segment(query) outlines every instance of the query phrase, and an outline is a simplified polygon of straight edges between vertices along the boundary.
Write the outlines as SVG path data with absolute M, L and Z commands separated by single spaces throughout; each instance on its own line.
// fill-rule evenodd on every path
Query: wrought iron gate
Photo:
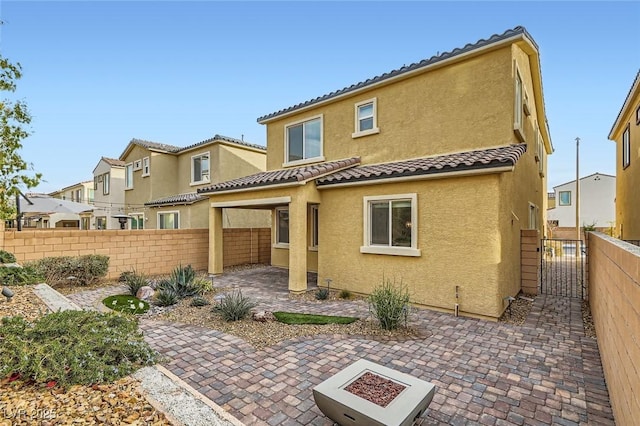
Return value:
M 586 299 L 587 294 L 585 274 L 586 252 L 586 248 L 582 240 L 546 239 L 542 239 L 542 245 L 540 291 L 541 294 L 553 295 Z

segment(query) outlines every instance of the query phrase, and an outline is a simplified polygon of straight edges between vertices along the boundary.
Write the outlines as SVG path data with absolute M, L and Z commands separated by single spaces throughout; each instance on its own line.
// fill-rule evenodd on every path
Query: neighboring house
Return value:
M 606 174 L 596 173 L 580 179 L 579 203 L 580 207 L 580 226 L 593 225 L 598 228 L 610 228 L 615 220 L 615 197 L 616 177 Z M 575 228 L 576 224 L 576 181 L 574 180 L 554 187 L 554 191 L 556 203 L 555 207 L 547 209 L 547 219 L 558 227 L 564 228 L 568 227 Z
M 551 209 L 555 207 L 556 205 L 556 203 L 555 192 L 549 192 L 547 195 L 547 209 Z
M 524 28 L 518 27 L 504 33 L 418 62 L 259 118 L 258 122 L 267 126 L 267 172 L 206 186 L 197 192 L 210 197 L 211 207 L 209 273 L 222 273 L 223 259 L 222 240 L 223 212 L 230 207 L 269 209 L 273 212 L 271 264 L 289 268 L 289 291 L 300 292 L 307 289 L 307 271 L 317 271 L 320 286 L 330 281 L 332 288 L 368 294 L 386 278 L 408 286 L 412 302 L 451 312 L 457 304 L 464 315 L 498 318 L 507 306 L 503 298 L 519 293 L 521 274 L 520 242 L 522 229 L 543 229 L 546 206 L 546 156 L 553 151 L 544 108 L 538 47 Z
M 635 240 L 640 240 L 640 186 L 640 70 L 636 77 L 608 136 L 609 139 L 616 142 L 616 222 L 617 235 L 620 239 Z
M 61 198 L 55 198 L 45 194 L 34 194 L 32 193 L 18 198 L 19 202 L 18 210 L 20 213 L 22 224 L 26 228 L 80 228 L 84 218 L 90 217 L 93 206 L 88 204 L 81 203 Z
M 94 205 L 94 194 L 93 181 L 84 181 L 64 188 L 58 191 L 53 192 L 49 194 L 50 197 L 82 204 Z M 63 220 L 59 215 L 56 221 L 58 227 L 73 227 L 83 229 L 91 229 L 90 226 L 91 212 L 77 215 L 76 213 Z
M 124 217 L 125 213 L 125 195 L 124 191 L 125 181 L 125 163 L 121 160 L 104 157 L 102 157 L 94 169 L 93 172 L 94 179 L 92 183 L 95 194 L 94 203 L 95 207 L 91 221 L 91 229 L 121 229 L 121 225 L 119 221 L 119 217 Z
M 208 198 L 197 194 L 196 190 L 205 186 L 265 170 L 266 152 L 264 147 L 224 136 L 216 135 L 210 139 L 185 147 L 181 147 L 136 139 L 132 139 L 120 157 L 124 165 L 124 188 L 125 212 L 130 218 L 130 229 L 158 229 L 207 228 L 209 224 Z M 257 212 L 245 210 L 228 211 L 223 220 L 226 228 L 269 227 L 271 219 L 268 211 Z

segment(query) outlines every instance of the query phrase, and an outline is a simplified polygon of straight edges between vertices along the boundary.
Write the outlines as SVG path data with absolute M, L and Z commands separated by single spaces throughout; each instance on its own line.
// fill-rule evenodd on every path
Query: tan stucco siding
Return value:
M 510 46 L 499 50 L 446 67 L 433 70 L 384 87 L 380 87 L 297 114 L 267 124 L 268 150 L 267 169 L 275 169 L 283 167 L 285 128 L 290 123 L 323 114 L 323 151 L 326 161 L 360 155 L 363 163 L 375 163 L 503 145 L 511 139 L 512 129 L 505 117 L 513 115 L 513 91 L 511 75 L 512 56 Z M 376 97 L 377 101 L 377 122 L 380 133 L 352 139 L 355 128 L 355 103 Z
M 164 206 L 162 207 L 150 208 L 147 210 L 148 220 L 145 224 L 147 229 L 158 229 L 158 213 L 179 212 L 179 229 L 202 228 L 208 228 L 208 204 L 206 200 L 189 205 Z
M 246 176 L 266 170 L 266 153 L 237 147 L 230 145 L 218 144 L 217 160 L 217 166 L 214 171 L 219 182 L 225 181 L 244 176 Z
M 499 179 L 497 175 L 480 176 L 334 189 L 321 191 L 323 200 L 319 212 L 320 233 L 318 281 L 324 283 L 327 278 L 332 279 L 332 287 L 368 294 L 386 277 L 404 283 L 411 291 L 411 302 L 452 311 L 456 302 L 454 286 L 459 285 L 459 302 L 461 312 L 472 315 L 495 317 L 501 312 L 498 294 L 501 262 L 501 241 L 499 225 Z M 421 257 L 410 257 L 360 253 L 360 248 L 363 244 L 363 196 L 416 193 L 418 206 L 418 247 L 421 251 Z
M 637 90 L 629 103 L 630 107 L 625 111 L 623 117 L 620 121 L 621 125 L 613 135 L 616 145 L 616 227 L 618 235 L 625 239 L 635 240 L 640 238 L 640 210 L 638 206 L 640 200 L 640 125 L 636 123 L 636 111 L 640 106 L 640 90 Z M 622 155 L 622 144 L 623 132 L 629 125 L 630 135 L 630 162 L 628 167 L 623 168 Z

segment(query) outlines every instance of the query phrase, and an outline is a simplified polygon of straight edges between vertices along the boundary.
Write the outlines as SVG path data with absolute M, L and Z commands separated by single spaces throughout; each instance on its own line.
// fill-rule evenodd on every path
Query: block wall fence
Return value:
M 134 269 L 139 272 L 151 275 L 169 273 L 175 266 L 191 264 L 195 270 L 208 270 L 209 229 L 153 230 L 73 230 L 55 229 L 33 230 L 4 230 L 4 224 L 0 224 L 0 248 L 13 253 L 20 264 L 26 262 L 52 256 L 77 256 L 91 254 L 107 255 L 110 259 L 107 278 L 117 278 L 122 272 Z M 224 267 L 250 263 L 270 263 L 271 236 L 269 228 L 224 228 Z
M 640 248 L 600 233 L 588 233 L 589 283 L 589 302 L 595 326 L 601 359 L 616 423 L 620 425 L 637 425 L 640 414 Z
M 540 278 L 540 244 L 540 235 L 538 230 L 521 230 L 521 253 L 521 288 L 524 293 L 533 295 L 538 294 L 538 286 Z

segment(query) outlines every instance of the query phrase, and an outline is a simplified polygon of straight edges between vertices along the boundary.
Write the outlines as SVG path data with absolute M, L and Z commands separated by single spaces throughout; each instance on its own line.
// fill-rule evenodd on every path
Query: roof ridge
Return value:
M 260 145 L 247 142 L 243 140 L 222 135 L 216 134 L 212 137 L 193 144 L 180 148 L 179 152 L 194 148 L 195 147 L 218 141 L 223 141 L 232 143 L 248 147 L 267 151 L 265 146 Z
M 444 52 L 402 67 L 339 89 L 329 93 L 294 105 L 260 117 L 256 120 L 259 122 L 308 106 L 330 99 L 343 94 L 351 92 L 356 90 L 417 69 L 422 68 L 459 55 L 509 38 L 521 34 L 526 36 L 538 50 L 538 46 L 524 26 L 517 26 L 500 34 L 496 33 L 491 36 L 487 39 L 480 39 L 474 43 L 468 43 L 463 47 L 454 48 L 453 50 Z

